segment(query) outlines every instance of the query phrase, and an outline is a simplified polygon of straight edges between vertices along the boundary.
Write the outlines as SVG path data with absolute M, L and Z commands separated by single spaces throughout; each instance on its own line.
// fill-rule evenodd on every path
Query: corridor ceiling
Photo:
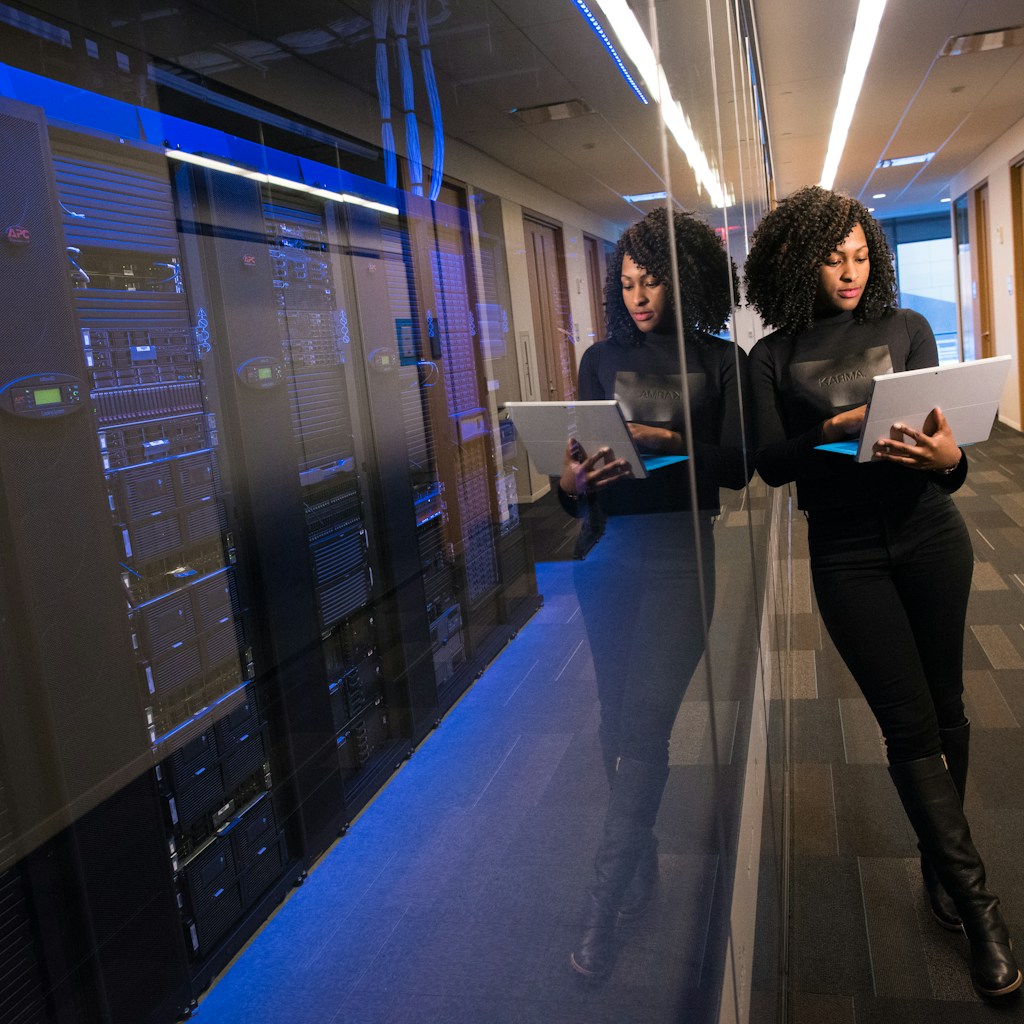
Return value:
M 476 150 L 616 224 L 634 220 L 639 210 L 621 197 L 666 188 L 657 107 L 639 101 L 572 0 L 412 0 L 409 32 L 416 110 L 425 160 L 432 156 L 431 110 L 424 82 L 424 49 L 434 70 L 445 135 L 470 160 Z M 1013 45 L 942 56 L 952 38 L 1018 27 L 1024 22 L 1021 0 L 889 0 L 835 184 L 886 216 L 945 212 L 950 178 L 1024 115 L 1024 32 L 1002 37 Z M 112 39 L 154 54 L 188 72 L 263 98 L 379 144 L 381 119 L 375 59 L 374 0 L 107 0 L 103 3 L 37 0 L 36 9 L 81 22 Z M 857 5 L 804 0 L 752 0 L 762 73 L 765 115 L 777 196 L 820 179 Z M 756 159 L 740 167 L 737 153 L 751 155 L 759 124 L 735 84 L 747 58 L 731 41 L 726 0 L 630 0 L 649 37 L 652 12 L 662 61 L 674 95 L 683 105 L 694 132 L 735 197 L 756 192 Z M 684 207 L 709 206 L 682 155 L 669 139 L 671 191 Z M 928 163 L 878 169 L 879 161 L 934 152 Z M 391 103 L 400 107 L 399 69 L 391 67 Z M 555 115 L 573 110 L 577 116 L 553 119 L 537 109 L 555 104 Z M 420 39 L 417 7 L 424 12 L 425 37 Z M 396 137 L 404 131 L 396 112 Z

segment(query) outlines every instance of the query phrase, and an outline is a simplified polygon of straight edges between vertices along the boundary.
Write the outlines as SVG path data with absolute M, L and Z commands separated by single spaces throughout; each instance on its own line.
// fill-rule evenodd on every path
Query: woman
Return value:
M 600 519 L 604 533 L 576 566 L 575 581 L 594 661 L 601 709 L 599 736 L 611 791 L 584 930 L 570 961 L 577 972 L 595 979 L 606 975 L 614 962 L 616 921 L 639 914 L 649 905 L 658 874 L 657 844 L 652 831 L 668 773 L 668 742 L 687 684 L 704 651 L 704 636 L 714 601 L 713 517 L 719 512 L 719 485 L 743 488 L 753 471 L 745 463 L 740 412 L 741 349 L 709 334 L 727 322 L 736 288 L 735 270 L 714 230 L 687 214 L 675 213 L 671 220 L 678 267 L 678 289 L 674 288 L 668 211 L 659 208 L 626 231 L 609 260 L 605 291 L 608 338 L 585 351 L 579 369 L 580 399 L 617 399 L 640 451 L 690 457 L 634 480 L 627 463 L 605 448 L 589 454 L 570 443 L 558 489 L 562 503 L 571 513 Z
M 750 365 L 757 471 L 773 487 L 795 481 L 799 506 L 807 516 L 812 575 L 820 613 L 833 641 L 869 703 L 885 738 L 889 771 L 919 841 L 923 872 L 934 914 L 945 927 L 964 929 L 970 942 L 973 984 L 985 996 L 1003 996 L 1020 988 L 1021 978 L 996 898 L 985 888 L 985 873 L 962 810 L 967 769 L 969 728 L 962 699 L 963 634 L 974 558 L 966 527 L 950 496 L 965 480 L 968 464 L 939 408 L 921 432 L 901 423 L 873 446 L 873 462 L 861 464 L 816 446 L 858 436 L 873 375 L 938 365 L 935 340 L 926 320 L 913 311 L 897 309 L 893 260 L 880 226 L 860 202 L 817 187 L 807 187 L 784 200 L 761 221 L 753 237 L 745 271 L 748 300 L 775 331 L 753 347 Z

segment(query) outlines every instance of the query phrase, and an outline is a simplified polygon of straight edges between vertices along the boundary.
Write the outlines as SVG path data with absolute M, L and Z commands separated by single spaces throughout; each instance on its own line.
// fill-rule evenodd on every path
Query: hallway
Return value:
M 568 967 L 606 795 L 597 750 L 593 673 L 573 590 L 571 560 L 538 563 L 544 606 L 204 997 L 193 1019 L 201 1024 L 598 1024 L 698 1024 L 717 1020 L 724 947 L 719 933 L 722 861 L 714 840 L 716 808 L 733 804 L 726 789 L 737 778 L 734 751 L 745 749 L 740 701 L 716 700 L 716 714 L 733 725 L 711 749 L 707 695 L 697 679 L 687 695 L 673 736 L 672 773 L 659 819 L 661 891 L 649 915 L 626 933 L 613 975 L 604 985 L 583 984 Z M 879 731 L 822 629 L 814 609 L 798 515 L 795 524 L 792 696 L 792 807 L 788 1019 L 795 1024 L 955 1024 L 1021 1019 L 1020 998 L 992 1007 L 976 996 L 968 980 L 965 939 L 938 928 L 926 910 L 913 839 L 886 774 Z M 970 821 L 1012 928 L 1024 927 L 1024 798 L 1008 781 L 1024 777 L 1024 437 L 998 424 L 991 441 L 970 450 L 971 472 L 957 499 L 971 529 L 976 556 L 966 655 L 967 706 L 974 737 L 967 803 Z M 750 1020 L 775 1019 L 774 924 L 760 937 Z M 747 543 L 742 516 L 725 515 L 717 528 L 718 547 Z M 723 616 L 743 600 L 744 580 L 721 581 Z M 772 712 L 772 742 L 782 738 L 782 703 L 776 693 Z M 752 500 L 762 505 L 765 488 L 755 480 Z M 761 887 L 772 886 L 767 857 Z
M 944 930 L 932 919 L 921 882 L 915 841 L 886 770 L 881 735 L 867 707 L 823 629 L 812 601 L 802 516 L 794 525 L 795 578 L 792 670 L 793 810 L 791 901 L 791 1021 L 795 1024 L 968 1024 L 998 1020 L 1020 1020 L 1024 1011 L 1019 994 L 1003 1006 L 987 1005 L 975 994 L 969 979 L 966 939 Z M 1000 895 L 1007 922 L 1021 944 L 1024 927 L 1024 800 L 1019 785 L 1024 772 L 1024 437 L 997 423 L 989 442 L 967 449 L 970 465 L 967 482 L 955 497 L 970 529 L 976 559 L 965 648 L 965 705 L 973 730 L 966 808 L 975 841 L 985 860 L 991 887 Z

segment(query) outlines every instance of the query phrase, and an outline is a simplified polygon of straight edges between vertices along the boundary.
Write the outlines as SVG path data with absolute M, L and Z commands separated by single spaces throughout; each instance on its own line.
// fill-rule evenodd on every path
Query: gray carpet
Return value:
M 809 605 L 796 623 L 797 657 L 808 668 L 793 704 L 793 855 L 791 900 L 789 1020 L 794 1024 L 967 1024 L 1000 1020 L 1024 1021 L 1024 1005 L 1018 995 L 999 1005 L 986 1003 L 971 989 L 965 937 L 942 930 L 931 917 L 921 883 L 915 841 L 887 775 L 880 734 L 853 682 L 822 629 L 809 594 Z M 1024 436 L 998 424 L 989 442 L 969 449 L 970 467 L 967 484 L 955 497 L 973 536 L 976 564 L 969 612 L 965 663 L 967 713 L 974 726 L 966 807 L 975 840 L 985 860 L 991 887 L 1001 896 L 1005 916 L 1024 949 L 1024 734 Z M 807 560 L 801 516 L 794 526 L 798 558 Z

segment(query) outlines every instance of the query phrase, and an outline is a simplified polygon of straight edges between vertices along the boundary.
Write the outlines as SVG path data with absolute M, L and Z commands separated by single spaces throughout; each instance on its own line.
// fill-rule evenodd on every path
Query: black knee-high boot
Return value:
M 571 957 L 572 967 L 580 973 L 595 978 L 604 977 L 614 962 L 616 923 L 626 890 L 635 873 L 645 840 L 654 824 L 668 774 L 668 767 L 619 757 L 612 783 L 602 838 L 595 860 L 595 881 L 592 887 L 582 936 Z
M 619 918 L 624 921 L 634 920 L 644 915 L 652 903 L 659 878 L 658 841 L 652 829 L 647 831 L 642 840 L 636 868 L 628 886 L 619 910 Z
M 658 842 L 653 830 L 648 830 L 642 840 L 636 869 L 624 895 L 619 911 L 620 919 L 633 920 L 643 915 L 650 906 L 659 877 Z M 614 781 L 618 764 L 619 737 L 603 730 L 599 731 L 603 765 L 610 788 Z
M 941 744 L 947 767 L 959 795 L 962 807 L 965 797 L 969 760 L 970 723 L 965 721 L 963 725 L 949 729 L 940 729 Z M 933 915 L 941 926 L 950 930 L 961 930 L 962 923 L 954 903 L 944 888 L 938 875 L 923 851 L 920 860 L 922 875 Z
M 909 819 L 916 832 L 921 848 L 936 871 L 946 891 L 954 902 L 970 944 L 972 981 L 981 994 L 992 997 L 1008 994 L 1020 988 L 1022 977 L 1013 954 L 1008 932 L 999 910 L 999 899 L 985 888 L 985 868 L 972 841 L 956 787 L 940 755 L 891 765 L 889 770 Z

